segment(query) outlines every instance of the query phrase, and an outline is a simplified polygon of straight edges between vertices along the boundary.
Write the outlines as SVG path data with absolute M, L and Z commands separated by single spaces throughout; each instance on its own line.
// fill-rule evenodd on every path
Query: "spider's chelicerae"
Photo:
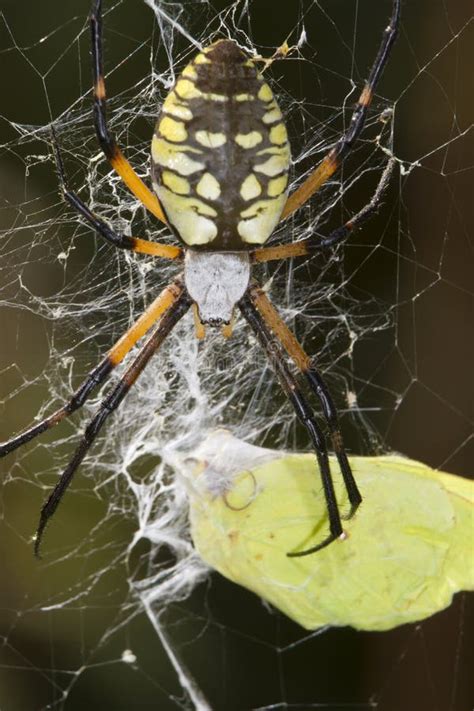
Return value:
M 103 400 L 68 465 L 43 506 L 35 540 L 37 555 L 46 524 L 54 513 L 73 476 L 102 427 L 179 320 L 193 307 L 198 338 L 205 336 L 205 326 L 220 327 L 225 338 L 231 336 L 234 311 L 238 308 L 253 330 L 270 359 L 280 383 L 312 440 L 323 485 L 329 520 L 329 533 L 319 544 L 307 550 L 288 553 L 293 556 L 307 555 L 322 548 L 344 534 L 330 471 L 325 438 L 287 362 L 287 354 L 319 400 L 348 495 L 352 515 L 362 501 L 345 452 L 333 401 L 311 358 L 304 351 L 250 273 L 252 264 L 308 255 L 341 242 L 376 210 L 390 176 L 393 161 L 388 162 L 372 198 L 357 214 L 326 237 L 264 247 L 278 224 L 304 205 L 337 170 L 362 131 L 374 91 L 400 28 L 400 0 L 393 0 L 392 14 L 368 79 L 355 106 L 348 129 L 292 195 L 287 194 L 290 148 L 281 112 L 268 84 L 263 80 L 254 61 L 234 41 L 224 38 L 202 49 L 185 68 L 163 104 L 151 145 L 153 194 L 128 163 L 108 129 L 102 57 L 102 0 L 94 0 L 91 17 L 95 129 L 105 156 L 135 196 L 172 232 L 182 246 L 175 246 L 119 234 L 94 213 L 67 186 L 59 148 L 55 142 L 58 171 L 65 198 L 104 239 L 117 248 L 177 261 L 184 267 L 174 281 L 169 284 L 91 372 L 63 408 L 0 446 L 0 456 L 7 454 L 76 411 L 147 332 L 151 333 L 119 382 Z

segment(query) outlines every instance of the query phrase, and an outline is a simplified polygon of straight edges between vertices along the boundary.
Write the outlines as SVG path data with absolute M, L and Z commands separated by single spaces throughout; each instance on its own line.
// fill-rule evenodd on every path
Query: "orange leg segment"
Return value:
M 401 0 L 393 0 L 392 13 L 390 20 L 384 31 L 377 55 L 373 64 L 367 81 L 355 106 L 348 129 L 341 138 L 322 161 L 295 192 L 289 197 L 282 213 L 281 220 L 285 219 L 306 203 L 335 172 L 351 149 L 362 131 L 373 96 L 375 90 L 398 34 L 401 10 Z
M 119 175 L 135 197 L 156 217 L 163 223 L 167 222 L 166 218 L 157 197 L 145 184 L 135 172 L 118 147 L 114 144 L 111 155 L 108 159 L 112 166 Z
M 327 387 L 314 365 L 313 361 L 301 346 L 294 335 L 286 325 L 263 291 L 258 285 L 254 284 L 249 289 L 249 298 L 266 324 L 274 334 L 298 369 L 305 377 L 311 389 L 318 398 L 330 433 L 332 445 L 337 458 L 349 497 L 351 508 L 349 518 L 355 512 L 362 500 L 350 467 L 344 447 L 342 436 L 340 430 L 337 411 Z
M 180 279 L 177 280 L 164 289 L 161 293 L 149 307 L 109 351 L 101 361 L 88 375 L 66 404 L 46 418 L 6 442 L 0 444 L 0 457 L 4 456 L 31 440 L 43 432 L 53 427 L 80 408 L 95 389 L 107 379 L 111 372 L 127 355 L 136 344 L 150 329 L 159 320 L 183 297 L 184 287 Z
M 172 283 L 164 289 L 146 310 L 123 336 L 119 340 L 111 349 L 106 356 L 114 366 L 118 365 L 123 359 L 142 337 L 176 301 L 183 292 L 183 288 L 176 283 Z

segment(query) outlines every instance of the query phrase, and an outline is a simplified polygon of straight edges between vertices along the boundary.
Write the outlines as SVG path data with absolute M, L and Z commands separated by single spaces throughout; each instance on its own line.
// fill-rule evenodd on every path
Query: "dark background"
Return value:
M 472 64 L 473 22 L 466 26 L 473 8 L 467 0 L 420 0 L 403 3 L 403 30 L 377 94 L 395 102 L 395 154 L 405 162 L 420 160 L 420 167 L 394 180 L 384 209 L 345 250 L 345 273 L 350 275 L 350 289 L 369 294 L 387 305 L 393 326 L 359 342 L 352 365 L 360 404 L 379 402 L 380 410 L 366 416 L 384 447 L 460 475 L 471 475 L 473 458 L 472 417 L 472 252 L 468 242 L 472 231 L 473 132 L 455 138 L 473 124 Z M 200 587 L 188 602 L 171 607 L 166 616 L 167 629 L 215 709 L 293 708 L 463 711 L 472 707 L 472 602 L 466 594 L 458 595 L 451 608 L 422 623 L 379 634 L 334 629 L 312 637 L 279 615 L 270 615 L 255 597 L 215 575 L 210 583 Z M 71 557 L 52 567 L 32 559 L 29 537 L 44 492 L 29 485 L 27 475 L 45 466 L 39 451 L 17 473 L 11 460 L 1 462 L 5 485 L 1 501 L 2 550 L 0 700 L 2 711 L 54 708 L 173 709 L 183 703 L 182 693 L 156 634 L 141 615 L 97 649 L 97 640 L 117 617 L 125 592 L 119 569 L 109 575 L 95 607 L 90 601 L 53 611 L 41 610 L 42 600 L 64 599 L 64 590 L 90 571 Z M 88 13 L 88 2 L 1 0 L 4 22 L 0 30 L 1 162 L 0 166 L 1 220 L 6 287 L 16 267 L 7 237 L 18 216 L 18 204 L 37 213 L 43 196 L 56 194 L 56 180 L 51 165 L 29 168 L 17 129 L 11 123 L 43 125 L 70 106 L 88 88 L 87 36 L 74 43 Z M 279 46 L 299 20 L 302 10 L 319 77 L 316 83 L 293 63 L 274 71 L 288 94 L 308 100 L 316 125 L 341 105 L 350 75 L 359 83 L 365 77 L 390 10 L 390 3 L 361 1 L 354 44 L 354 2 L 346 0 L 319 3 L 335 22 L 329 25 L 316 4 L 260 1 L 250 3 L 252 39 L 262 49 Z M 17 309 L 0 310 L 2 367 L 0 439 L 5 439 L 32 419 L 49 392 L 46 381 L 9 398 L 18 386 L 18 374 L 10 367 L 13 362 L 33 380 L 46 370 L 51 326 Z M 127 54 L 127 47 L 149 36 L 152 12 L 138 0 L 126 0 L 110 17 L 106 35 L 106 66 L 116 66 Z M 30 255 L 29 280 L 44 297 L 61 288 L 64 273 L 53 264 L 46 245 Z M 131 86 L 149 66 L 139 55 L 108 85 L 111 96 L 124 82 Z M 101 511 L 89 500 L 86 514 L 77 495 L 70 516 L 71 538 Z M 199 3 L 181 3 L 190 10 L 190 34 L 201 36 L 212 13 L 206 4 L 199 22 Z M 346 211 L 364 203 L 368 190 L 362 181 L 347 199 Z M 120 662 L 122 649 L 131 648 L 139 658 L 134 668 Z M 125 523 L 113 529 L 114 541 L 128 535 Z M 27 145 L 26 153 L 46 152 L 44 143 Z M 381 243 L 384 248 L 371 257 L 365 245 Z M 79 250 L 73 258 L 80 264 L 91 256 Z M 152 120 L 136 130 L 150 133 Z M 217 11 L 227 4 L 214 2 Z

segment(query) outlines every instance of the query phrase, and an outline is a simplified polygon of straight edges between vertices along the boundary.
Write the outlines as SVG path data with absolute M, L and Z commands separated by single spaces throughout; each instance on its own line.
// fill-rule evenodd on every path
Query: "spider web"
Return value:
M 2 547 L 0 701 L 1 710 L 94 708 L 283 709 L 462 711 L 470 707 L 467 655 L 470 614 L 467 596 L 459 595 L 450 609 L 420 624 L 377 635 L 337 629 L 306 632 L 244 590 L 211 573 L 193 550 L 188 528 L 182 462 L 215 426 L 225 426 L 244 441 L 277 448 L 306 449 L 308 444 L 247 329 L 239 322 L 229 343 L 212 334 L 203 345 L 195 340 L 191 318 L 185 317 L 116 413 L 82 466 L 46 534 L 41 564 L 32 559 L 31 539 L 42 501 L 67 463 L 85 425 L 101 401 L 98 394 L 72 419 L 1 461 L 2 483 L 0 518 Z M 473 112 L 469 70 L 473 34 L 472 7 L 462 0 L 404 3 L 401 35 L 381 82 L 362 137 L 343 169 L 298 216 L 280 228 L 276 236 L 290 241 L 329 232 L 367 202 L 390 155 L 396 158 L 395 174 L 380 213 L 343 247 L 315 258 L 261 269 L 259 276 L 286 319 L 318 363 L 339 406 L 347 449 L 359 455 L 396 450 L 430 465 L 467 476 L 472 465 L 472 394 L 468 385 L 472 367 L 472 255 L 468 238 L 472 226 Z M 50 0 L 32 7 L 24 1 L 3 5 L 0 26 L 2 81 L 0 192 L 1 268 L 0 437 L 1 441 L 57 408 L 176 271 L 173 265 L 120 253 L 98 239 L 60 199 L 49 140 L 49 123 L 54 119 L 71 187 L 118 231 L 165 240 L 167 231 L 148 216 L 108 167 L 96 143 L 91 112 L 87 2 L 68 4 Z M 199 48 L 221 35 L 233 37 L 251 52 L 269 58 L 286 39 L 292 52 L 265 70 L 286 116 L 293 154 L 295 179 L 320 160 L 344 130 L 390 14 L 390 2 L 303 0 L 278 5 L 260 0 L 164 2 L 105 1 L 105 62 L 111 127 L 138 173 L 148 175 L 150 137 L 157 111 L 176 74 Z

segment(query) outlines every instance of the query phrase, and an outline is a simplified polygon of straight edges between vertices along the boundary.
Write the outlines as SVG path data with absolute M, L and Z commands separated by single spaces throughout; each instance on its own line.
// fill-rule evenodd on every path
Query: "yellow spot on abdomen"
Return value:
M 217 228 L 213 219 L 217 214 L 215 210 L 197 198 L 177 195 L 163 186 L 157 186 L 158 196 L 166 212 L 169 222 L 176 230 L 182 240 L 190 246 L 210 243 L 217 236 Z
M 255 97 L 253 95 L 246 93 L 243 93 L 235 95 L 231 98 L 238 102 L 251 101 L 255 100 Z
M 251 174 L 246 177 L 241 186 L 240 190 L 240 194 L 243 199 L 247 201 L 255 198 L 259 196 L 262 192 L 262 188 L 260 184 L 255 175 Z
M 235 142 L 243 148 L 245 149 L 249 149 L 254 147 L 263 141 L 263 137 L 261 133 L 257 131 L 252 131 L 245 134 L 237 134 L 235 137 Z
M 182 103 L 179 102 L 176 94 L 172 91 L 167 97 L 164 102 L 163 106 L 163 110 L 169 113 L 178 118 L 186 121 L 192 119 L 193 115 L 190 109 Z
M 212 200 L 216 200 L 219 196 L 221 192 L 220 186 L 217 180 L 213 175 L 209 173 L 205 173 L 200 180 L 196 187 L 196 192 L 202 197 L 206 199 Z
M 197 89 L 195 85 L 190 81 L 186 79 L 179 79 L 175 87 L 175 91 L 180 99 L 192 99 L 202 97 L 203 95 L 201 91 Z
M 184 178 L 180 177 L 172 172 L 167 171 L 163 171 L 161 178 L 164 185 L 174 192 L 180 194 L 184 195 L 189 194 L 190 190 L 190 185 L 188 181 Z
M 261 101 L 265 102 L 269 102 L 273 97 L 273 93 L 268 84 L 264 83 L 260 89 L 258 95 L 258 97 Z
M 226 138 L 225 134 L 221 132 L 217 132 L 213 133 L 208 131 L 201 130 L 196 132 L 195 137 L 196 141 L 205 147 L 210 148 L 216 148 L 221 146 L 226 143 Z
M 182 72 L 182 77 L 187 77 L 195 81 L 198 77 L 197 73 L 192 64 L 188 64 Z
M 226 102 L 230 99 L 229 98 L 228 96 L 224 94 L 214 93 L 204 93 L 203 96 L 205 100 L 219 102 Z
M 194 62 L 195 64 L 199 64 L 210 63 L 210 60 L 202 53 L 200 53 L 195 57 Z
M 285 191 L 288 185 L 288 175 L 283 175 L 279 178 L 275 178 L 269 181 L 268 186 L 268 193 L 270 197 L 276 197 Z
M 286 143 L 288 137 L 286 128 L 284 124 L 281 123 L 271 128 L 270 133 L 270 141 L 275 144 L 282 144 Z
M 257 201 L 247 209 L 241 212 L 240 217 L 242 218 L 237 225 L 238 232 L 244 242 L 256 244 L 263 244 L 270 236 L 278 223 L 282 211 L 286 201 L 286 195 L 284 194 L 277 198 Z
M 172 142 L 184 142 L 187 138 L 187 132 L 184 123 L 181 122 L 167 116 L 166 116 L 158 123 L 158 129 L 163 137 Z
M 174 171 L 182 175 L 186 176 L 205 168 L 204 164 L 192 159 L 185 151 L 182 146 L 174 145 L 154 135 L 152 142 L 152 157 L 154 162 L 160 166 Z
M 275 103 L 275 106 L 271 108 L 268 112 L 263 115 L 262 120 L 266 124 L 275 122 L 282 119 L 282 115 L 279 108 Z
M 268 184 L 268 195 L 271 197 L 275 197 L 279 195 L 284 192 L 287 186 L 288 182 L 288 177 L 289 176 L 286 175 L 270 180 Z
M 280 153 L 271 156 L 266 162 L 254 165 L 254 170 L 270 177 L 273 177 L 287 170 L 289 166 L 289 149 L 282 149 Z

